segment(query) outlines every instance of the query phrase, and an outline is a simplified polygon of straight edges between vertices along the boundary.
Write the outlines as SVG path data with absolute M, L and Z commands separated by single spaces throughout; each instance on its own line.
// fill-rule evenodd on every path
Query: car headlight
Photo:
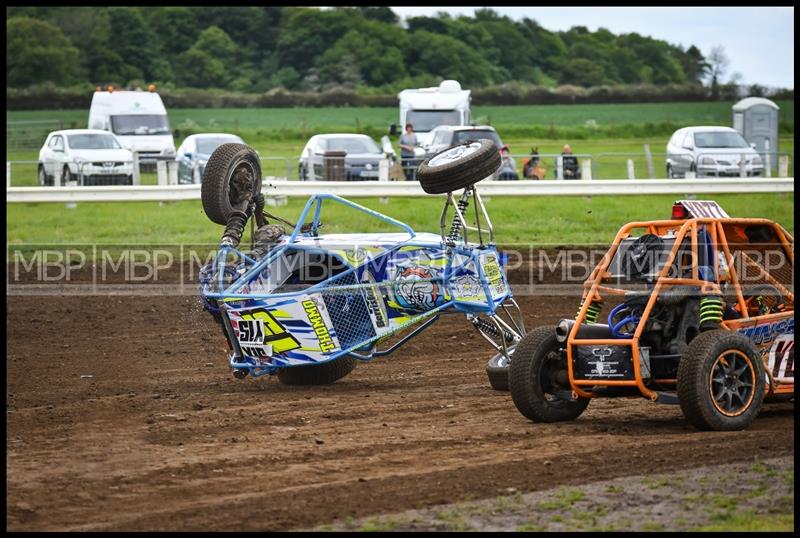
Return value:
M 751 162 L 753 165 L 758 166 L 762 165 L 763 164 L 762 160 L 760 156 L 756 155 L 757 156 L 754 156 Z
M 717 164 L 715 159 L 709 156 L 704 156 L 699 159 L 699 164 L 702 165 L 715 165 Z
M 175 150 L 172 148 L 165 148 L 167 149 L 163 150 L 163 154 L 168 155 L 175 155 Z

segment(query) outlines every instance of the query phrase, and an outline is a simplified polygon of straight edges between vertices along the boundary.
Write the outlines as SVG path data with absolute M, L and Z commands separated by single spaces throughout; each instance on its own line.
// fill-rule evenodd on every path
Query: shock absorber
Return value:
M 447 243 L 452 246 L 454 246 L 460 235 L 462 223 L 459 214 L 463 215 L 468 207 L 469 203 L 469 197 L 472 191 L 471 187 L 466 187 L 461 197 L 456 204 L 458 211 L 454 214 L 449 234 L 447 238 Z
M 584 323 L 596 323 L 599 315 L 602 309 L 602 303 L 599 301 L 591 301 L 587 309 L 586 315 L 584 319 Z M 576 314 L 576 320 L 585 302 L 586 298 L 583 298 L 579 306 L 578 311 Z
M 246 212 L 238 209 L 234 209 L 230 213 L 225 231 L 224 231 L 220 246 L 225 246 L 234 247 L 238 246 L 241 239 L 248 216 Z
M 502 336 L 499 329 L 493 324 L 481 318 L 476 316 L 471 320 L 473 324 L 478 330 L 492 335 L 498 338 L 504 337 L 507 342 L 513 342 L 514 336 L 506 331 L 502 331 Z
M 722 297 L 718 295 L 706 295 L 700 298 L 699 309 L 699 314 L 700 322 L 699 327 L 701 331 L 719 328 L 719 324 L 722 322 L 724 309 L 724 301 Z

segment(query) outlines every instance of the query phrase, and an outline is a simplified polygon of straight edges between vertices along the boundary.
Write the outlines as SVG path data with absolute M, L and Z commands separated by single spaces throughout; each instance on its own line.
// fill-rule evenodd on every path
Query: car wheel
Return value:
M 573 398 L 569 386 L 560 386 L 557 381 L 567 370 L 566 360 L 561 351 L 562 344 L 557 341 L 555 327 L 551 326 L 542 326 L 526 334 L 516 347 L 513 358 L 510 362 L 509 383 L 512 399 L 518 410 L 528 419 L 539 422 L 556 422 L 573 420 L 580 416 L 589 404 L 590 398 Z
M 64 166 L 62 173 L 62 186 L 66 186 L 71 180 L 72 182 L 74 178 L 70 171 L 68 166 Z
M 495 356 L 490 359 L 487 364 L 486 371 L 492 389 L 500 391 L 509 391 L 509 367 L 510 361 L 502 352 L 498 352 Z M 514 351 L 513 347 L 509 349 L 509 354 L 512 355 Z
M 468 187 L 494 174 L 499 168 L 501 164 L 501 158 L 498 148 L 492 140 L 481 139 L 466 142 L 444 150 L 423 161 L 416 170 L 416 178 L 425 192 L 429 194 L 440 194 L 450 192 Z
M 765 390 L 765 378 L 764 365 L 759 352 L 752 342 L 744 336 L 724 330 L 710 330 L 702 333 L 692 340 L 683 355 L 678 366 L 677 391 L 680 406 L 686 419 L 700 430 L 732 431 L 745 429 L 754 421 L 762 406 Z
M 323 385 L 332 383 L 344 377 L 351 372 L 357 366 L 357 360 L 348 356 L 343 356 L 327 362 L 319 364 L 287 367 L 279 370 L 277 375 L 280 382 L 287 385 Z
M 667 164 L 666 169 L 666 177 L 669 179 L 673 179 L 676 177 L 670 164 Z
M 262 176 L 259 156 L 254 149 L 247 145 L 238 143 L 226 143 L 219 146 L 213 153 L 207 163 L 201 186 L 201 198 L 204 211 L 211 221 L 221 225 L 227 225 L 228 218 L 240 199 L 240 194 L 232 181 L 237 180 L 241 181 L 251 189 L 251 195 L 255 196 L 261 189 Z
M 38 164 L 38 178 L 40 186 L 47 186 L 51 184 L 48 180 L 48 176 L 47 175 L 43 164 Z

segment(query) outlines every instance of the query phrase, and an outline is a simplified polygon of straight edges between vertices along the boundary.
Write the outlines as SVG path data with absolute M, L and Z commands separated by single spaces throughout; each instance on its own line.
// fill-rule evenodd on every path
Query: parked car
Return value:
M 43 186 L 53 186 L 58 178 L 62 186 L 71 181 L 78 181 L 80 185 L 133 185 L 133 155 L 131 151 L 124 148 L 115 135 L 106 131 L 93 129 L 71 129 L 51 132 L 47 137 L 39 153 L 38 164 L 39 183 Z
M 514 180 L 519 179 L 514 160 L 510 156 L 508 147 L 501 140 L 495 129 L 489 125 L 473 126 L 440 125 L 431 131 L 430 143 L 424 147 L 426 158 L 436 154 L 450 147 L 463 143 L 469 140 L 488 139 L 494 142 L 501 154 L 502 162 L 500 169 L 492 175 L 492 179 Z
M 673 134 L 667 145 L 666 173 L 668 178 L 676 178 L 685 177 L 687 171 L 695 172 L 698 177 L 731 177 L 740 176 L 743 158 L 746 176 L 761 176 L 764 171 L 763 161 L 753 147 L 734 128 L 718 126 L 695 126 L 679 129 Z
M 300 180 L 325 179 L 331 177 L 330 170 L 325 170 L 326 153 L 334 152 L 334 156 L 326 157 L 333 166 L 342 173 L 335 178 L 349 181 L 368 180 L 378 179 L 379 161 L 387 157 L 387 151 L 382 150 L 372 138 L 366 135 L 358 134 L 322 134 L 312 136 L 303 149 L 299 158 L 298 167 L 298 173 Z
M 178 148 L 176 159 L 178 166 L 178 183 L 183 184 L 200 183 L 204 173 L 206 164 L 211 155 L 222 143 L 245 143 L 239 136 L 225 133 L 202 133 L 188 136 Z

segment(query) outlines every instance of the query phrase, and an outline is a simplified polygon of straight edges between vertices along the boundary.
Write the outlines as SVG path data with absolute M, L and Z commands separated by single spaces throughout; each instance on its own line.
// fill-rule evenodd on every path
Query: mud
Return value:
M 11 296 L 7 296 L 7 530 L 276 530 L 309 528 L 334 521 L 496 496 L 512 489 L 524 493 L 643 474 L 661 473 L 715 464 L 792 455 L 794 447 L 794 404 L 769 404 L 748 431 L 729 433 L 700 432 L 685 423 L 678 406 L 663 406 L 639 399 L 596 400 L 574 423 L 533 424 L 519 414 L 507 393 L 490 390 L 484 369 L 492 350 L 461 315 L 447 316 L 393 355 L 359 365 L 352 374 L 328 387 L 289 387 L 269 378 L 238 380 L 230 376 L 225 342 L 220 330 L 192 296 Z M 578 291 L 569 297 L 519 296 L 528 327 L 552 323 L 575 312 L 579 300 Z

